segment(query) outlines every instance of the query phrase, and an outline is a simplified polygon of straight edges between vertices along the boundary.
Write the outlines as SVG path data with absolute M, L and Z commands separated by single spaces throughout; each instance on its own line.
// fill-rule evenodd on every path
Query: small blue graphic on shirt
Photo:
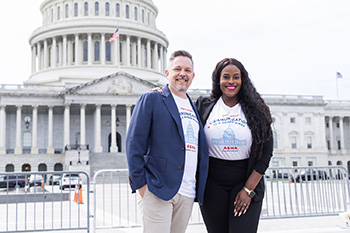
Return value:
M 198 140 L 195 136 L 193 128 L 194 127 L 190 124 L 192 123 L 189 123 L 186 131 L 185 138 L 186 143 L 187 143 L 191 144 L 196 145 L 198 144 Z
M 214 145 L 218 145 L 233 146 L 246 146 L 247 144 L 247 140 L 240 140 L 235 137 L 235 134 L 233 130 L 229 127 L 224 131 L 223 137 L 218 139 L 211 139 L 211 143 Z
M 187 127 L 185 137 L 186 145 L 186 149 L 187 151 L 191 151 L 195 152 L 198 144 L 198 138 L 196 137 L 195 136 L 193 128 L 190 122 Z

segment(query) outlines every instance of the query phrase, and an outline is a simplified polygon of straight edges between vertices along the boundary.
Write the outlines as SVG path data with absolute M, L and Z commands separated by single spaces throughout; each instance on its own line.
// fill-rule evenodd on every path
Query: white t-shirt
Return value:
M 198 139 L 199 127 L 197 118 L 195 113 L 188 99 L 184 99 L 177 96 L 173 94 L 173 96 L 179 112 L 182 124 L 186 146 L 185 158 L 184 173 L 181 185 L 179 191 L 180 194 L 191 198 L 195 198 L 196 194 L 196 175 L 198 156 Z
M 249 158 L 252 141 L 252 136 L 246 120 L 245 116 L 239 103 L 232 107 L 226 106 L 221 97 L 219 99 L 213 108 L 208 118 L 204 129 L 209 147 L 209 156 L 226 160 L 240 160 Z

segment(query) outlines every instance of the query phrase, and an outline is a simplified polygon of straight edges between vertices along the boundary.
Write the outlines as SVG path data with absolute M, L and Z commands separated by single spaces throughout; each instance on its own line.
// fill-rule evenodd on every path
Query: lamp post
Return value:
M 80 155 L 80 149 L 78 149 L 78 160 L 77 164 L 81 164 Z

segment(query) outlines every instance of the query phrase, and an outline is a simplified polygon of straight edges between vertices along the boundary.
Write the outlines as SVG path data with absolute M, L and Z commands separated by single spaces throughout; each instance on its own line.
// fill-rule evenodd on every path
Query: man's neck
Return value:
M 176 91 L 172 90 L 169 86 L 169 91 L 170 89 L 171 93 L 181 98 L 186 99 L 187 99 L 186 91 L 181 92 L 183 91 Z

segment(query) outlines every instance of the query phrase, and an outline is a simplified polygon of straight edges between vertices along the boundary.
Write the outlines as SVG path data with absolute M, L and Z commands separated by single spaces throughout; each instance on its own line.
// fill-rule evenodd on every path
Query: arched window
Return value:
M 14 172 L 14 165 L 12 164 L 7 164 L 5 168 L 5 172 Z
M 88 43 L 89 42 L 85 41 L 83 43 L 83 60 L 84 62 L 88 61 Z
M 60 20 L 60 6 L 58 6 L 57 9 L 57 20 Z
M 118 2 L 116 5 L 116 17 L 120 17 L 120 5 Z
M 94 61 L 100 61 L 100 42 L 96 41 L 95 40 L 94 47 Z
M 31 148 L 32 138 L 32 137 L 31 133 L 27 131 L 28 132 L 24 132 L 23 135 L 23 146 L 24 150 L 26 148 L 28 148 L 26 149 Z
M 129 19 L 129 5 L 126 5 L 126 18 Z
M 68 18 L 69 16 L 69 6 L 67 3 L 65 6 L 65 18 Z
M 40 165 L 39 163 L 38 170 L 39 171 L 47 171 L 47 165 L 43 163 L 41 163 Z
M 111 43 L 110 42 L 106 42 L 106 60 L 107 62 L 111 62 Z
M 31 165 L 29 164 L 23 164 L 22 167 L 22 172 L 30 172 L 31 170 Z
M 134 9 L 134 18 L 136 22 L 138 19 L 137 8 L 136 6 Z
M 85 2 L 84 5 L 84 16 L 88 16 L 88 2 Z
M 78 3 L 74 3 L 74 17 L 77 17 L 78 15 Z
M 144 10 L 142 8 L 142 23 L 144 23 L 145 22 L 144 17 Z
M 99 3 L 97 2 L 95 2 L 95 16 L 98 16 L 99 14 Z
M 110 15 L 110 4 L 107 2 L 105 5 L 105 15 L 108 16 Z
M 60 163 L 56 163 L 54 166 L 54 171 L 63 171 L 63 165 Z

